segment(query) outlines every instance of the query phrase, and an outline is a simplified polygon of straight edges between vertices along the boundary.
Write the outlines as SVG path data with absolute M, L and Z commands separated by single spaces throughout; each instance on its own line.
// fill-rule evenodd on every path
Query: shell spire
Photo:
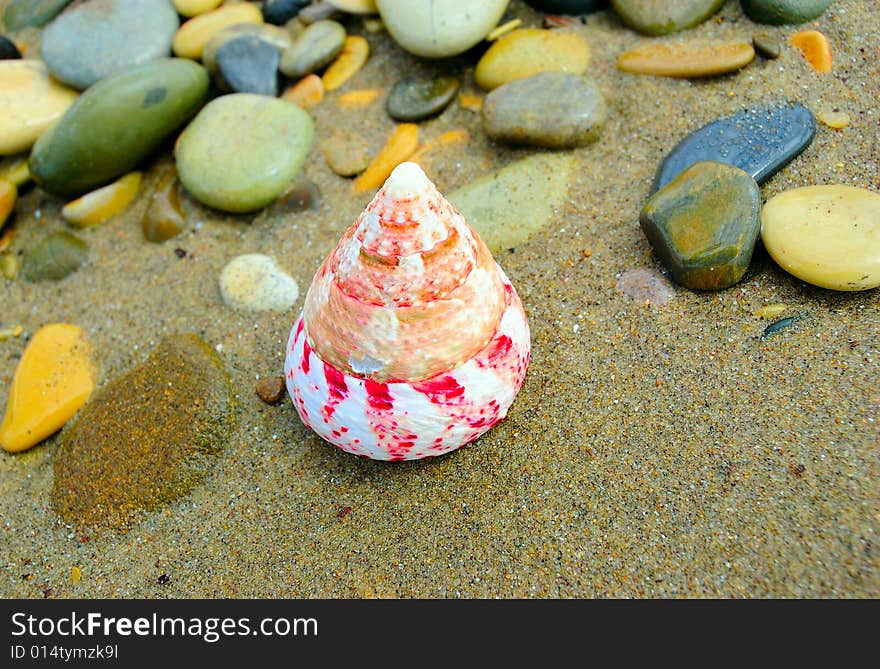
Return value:
M 288 389 L 303 422 L 329 441 L 350 452 L 380 459 L 412 459 L 444 453 L 473 440 L 503 418 L 523 380 L 531 348 L 524 311 L 515 290 L 480 238 L 414 163 L 401 163 L 318 269 L 307 295 L 302 313 L 291 334 L 284 368 Z

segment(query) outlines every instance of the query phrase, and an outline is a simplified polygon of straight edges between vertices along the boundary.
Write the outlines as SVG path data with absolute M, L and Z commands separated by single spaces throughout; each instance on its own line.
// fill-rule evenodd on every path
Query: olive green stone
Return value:
M 800 24 L 818 17 L 824 13 L 834 0 L 741 0 L 740 4 L 746 15 L 755 22 L 774 25 L 791 24 Z
M 459 89 L 459 81 L 455 77 L 447 76 L 441 76 L 428 80 L 416 78 L 407 78 L 399 81 L 393 86 L 386 103 L 386 110 L 393 119 L 404 122 L 417 121 L 431 117 L 443 111 L 454 98 Z
M 199 201 L 214 208 L 235 213 L 253 212 L 270 203 L 283 193 L 303 164 L 313 141 L 314 124 L 309 114 L 296 105 L 274 98 L 251 94 L 232 94 L 215 99 L 202 110 L 181 135 L 176 151 L 177 169 L 181 183 Z
M 317 71 L 334 60 L 342 50 L 346 37 L 346 31 L 342 25 L 332 20 L 322 20 L 311 24 L 303 31 L 290 48 L 283 52 L 280 67 L 283 74 L 289 77 L 298 78 Z
M 685 287 L 698 290 L 714 290 L 726 288 L 738 282 L 747 270 L 760 228 L 760 193 L 756 182 L 749 174 L 738 168 L 722 163 L 703 161 L 692 165 L 649 199 L 641 211 L 640 224 L 654 251 L 670 272 L 674 280 Z
M 446 197 L 464 216 L 469 225 L 476 231 L 494 254 L 517 246 L 557 220 L 557 212 L 566 199 L 575 161 L 571 153 L 537 153 L 500 169 L 454 191 Z
M 763 33 L 754 34 L 752 41 L 755 51 L 767 59 L 777 59 L 781 54 L 781 46 L 778 40 L 769 34 Z
M 7 5 L 3 15 L 4 23 L 9 30 L 17 30 L 27 27 L 37 27 L 46 24 L 58 14 L 69 4 L 72 0 L 12 0 Z
M 723 5 L 725 0 L 612 0 L 612 6 L 625 24 L 641 33 L 649 35 L 665 35 L 698 25 L 710 17 Z
M 163 59 L 150 63 L 130 68 L 102 80 L 83 93 L 54 126 L 40 136 L 35 145 L 29 163 L 30 172 L 36 182 L 45 189 L 64 198 L 70 199 L 101 186 L 132 170 L 196 112 L 203 102 L 208 90 L 209 78 L 204 68 L 188 59 Z
M 64 231 L 57 231 L 45 237 L 25 254 L 22 265 L 23 276 L 29 281 L 36 282 L 47 280 L 56 281 L 61 280 L 78 269 L 87 259 L 87 244 L 76 236 Z
M 186 334 L 171 337 L 162 342 L 146 361 L 104 387 L 85 405 L 75 423 L 64 432 L 54 464 L 54 481 L 51 498 L 54 509 L 66 521 L 81 525 L 125 527 L 140 510 L 151 510 L 185 495 L 205 478 L 235 426 L 234 394 L 229 377 L 217 353 L 196 335 Z

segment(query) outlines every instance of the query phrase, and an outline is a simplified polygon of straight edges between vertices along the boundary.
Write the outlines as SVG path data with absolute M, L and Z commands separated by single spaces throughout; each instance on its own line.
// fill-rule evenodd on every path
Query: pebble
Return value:
M 332 91 L 338 89 L 360 70 L 366 62 L 369 55 L 369 44 L 366 39 L 360 36 L 346 36 L 342 50 L 339 55 L 326 70 L 322 78 L 325 91 Z
M 377 0 L 376 4 L 385 26 L 392 37 L 400 46 L 414 55 L 429 58 L 443 58 L 463 53 L 478 43 L 497 25 L 508 5 L 510 0 L 484 0 L 478 3 L 471 0 L 445 0 L 439 3 L 428 0 Z
M 710 123 L 691 133 L 676 145 L 659 166 L 652 188 L 652 193 L 668 183 L 690 165 L 703 160 L 723 162 L 733 165 L 749 173 L 759 184 L 763 183 L 798 155 L 811 143 L 816 132 L 816 123 L 811 112 L 802 105 L 795 103 L 741 111 Z
M 484 130 L 492 140 L 513 144 L 521 144 L 553 148 L 569 148 L 586 146 L 597 139 L 608 117 L 608 112 L 604 97 L 592 80 L 582 76 L 549 71 L 505 84 L 488 93 L 482 109 Z
M 393 134 L 367 167 L 365 171 L 353 181 L 354 192 L 372 191 L 381 187 L 397 165 L 407 160 L 418 148 L 418 125 L 410 123 L 403 123 L 398 125 Z
M 408 77 L 397 82 L 392 88 L 386 102 L 386 110 L 393 119 L 404 122 L 409 121 L 419 121 L 439 114 L 448 106 L 455 97 L 459 89 L 459 80 L 452 76 L 439 76 L 432 79 L 424 79 L 416 77 Z
M 329 4 L 346 13 L 359 14 L 374 14 L 378 12 L 376 0 L 326 0 Z
M 0 62 L 0 155 L 10 155 L 29 150 L 44 130 L 61 117 L 77 98 L 77 92 L 58 83 L 50 77 L 47 68 L 40 60 L 5 60 Z
M 284 25 L 289 21 L 298 15 L 303 8 L 310 4 L 310 0 L 264 0 L 262 7 L 263 19 L 268 23 L 280 26 Z
M 0 178 L 5 179 L 18 187 L 20 187 L 30 181 L 30 174 L 28 168 L 28 154 L 20 154 L 15 156 L 10 157 L 0 160 Z
M 841 185 L 823 185 L 797 188 L 776 195 L 767 202 L 761 213 L 761 236 L 765 247 L 775 262 L 791 274 L 809 283 L 825 288 L 841 291 L 867 290 L 880 286 L 880 194 L 863 188 Z
M 313 182 L 307 179 L 300 179 L 289 186 L 267 209 L 267 218 L 271 218 L 304 211 L 317 211 L 320 206 L 321 195 L 318 186 Z
M 81 90 L 112 74 L 131 66 L 146 63 L 169 55 L 172 39 L 179 26 L 178 15 L 166 0 L 90 0 L 62 14 L 44 30 L 41 45 L 41 55 L 52 75 L 62 82 Z
M 20 267 L 20 262 L 17 256 L 11 253 L 0 253 L 0 274 L 2 274 L 4 278 L 10 281 L 14 281 L 17 278 Z
M 503 84 L 544 72 L 564 72 L 572 74 L 581 74 L 585 72 L 590 61 L 590 50 L 585 40 L 577 34 L 550 30 L 530 28 L 515 30 L 492 44 L 477 64 L 475 72 L 475 82 L 485 90 L 491 90 Z
M 215 9 L 221 4 L 223 0 L 172 0 L 174 7 L 179 14 L 185 17 L 189 18 L 209 12 Z
M 625 24 L 641 33 L 654 36 L 667 34 L 693 27 L 703 22 L 715 13 L 723 5 L 725 0 L 665 0 L 661 2 L 654 0 L 612 0 L 612 6 Z
M 518 246 L 546 227 L 554 227 L 559 220 L 557 212 L 565 202 L 576 164 L 572 153 L 535 153 L 478 179 L 450 193 L 447 198 L 464 216 L 469 225 L 473 227 L 494 254 Z
M 149 242 L 160 243 L 179 235 L 186 228 L 186 221 L 180 204 L 177 175 L 175 170 L 171 168 L 162 175 L 156 185 L 150 197 L 148 205 L 141 220 L 141 226 L 144 238 Z
M 562 14 L 581 15 L 591 13 L 603 9 L 609 4 L 608 0 L 526 0 L 527 4 L 540 11 L 552 14 Z
M 663 306 L 675 297 L 675 289 L 665 276 L 654 270 L 644 269 L 625 270 L 619 277 L 616 284 L 616 290 L 639 302 L 648 303 L 654 306 Z
M 236 257 L 226 264 L 220 275 L 219 282 L 221 294 L 225 304 L 232 309 L 245 312 L 276 311 L 286 311 L 293 306 L 299 295 L 299 289 L 296 281 L 280 269 L 272 257 L 260 254 L 245 254 Z
M 691 166 L 647 201 L 640 214 L 640 224 L 654 251 L 677 283 L 693 290 L 717 290 L 729 287 L 741 280 L 748 267 L 759 232 L 760 193 L 756 181 L 743 170 L 723 163 L 703 161 Z
M 202 63 L 210 73 L 216 75 L 217 71 L 216 55 L 219 48 L 230 40 L 245 34 L 251 34 L 272 45 L 281 52 L 290 47 L 294 40 L 293 35 L 283 28 L 268 24 L 246 23 L 239 23 L 227 27 L 214 34 L 208 42 L 203 50 L 201 58 Z
M 833 59 L 830 45 L 824 34 L 815 30 L 808 30 L 795 33 L 790 36 L 789 40 L 802 54 L 813 69 L 822 73 L 827 73 L 831 72 Z
M 39 27 L 49 22 L 69 4 L 72 0 L 11 0 L 7 3 L 3 16 L 3 20 L 6 27 L 13 31 L 28 27 Z
M 774 303 L 770 304 L 764 304 L 755 311 L 755 316 L 763 320 L 768 320 L 777 318 L 788 310 L 788 305 L 784 303 Z
M 18 192 L 17 185 L 4 178 L 0 178 L 0 229 L 2 229 L 13 210 L 17 200 Z
M 338 96 L 335 101 L 337 106 L 348 109 L 365 107 L 371 104 L 377 100 L 383 91 L 379 89 L 357 89 L 345 93 Z
M 280 376 L 272 376 L 270 377 L 264 377 L 258 381 L 255 388 L 255 392 L 262 401 L 270 405 L 275 405 L 279 404 L 286 394 L 286 390 L 284 378 Z
M 326 162 L 333 172 L 342 177 L 351 177 L 361 173 L 366 169 L 370 161 L 368 147 L 361 140 L 361 133 L 337 128 L 325 139 L 321 143 L 320 150 Z
M 851 121 L 849 114 L 834 107 L 826 107 L 821 109 L 817 113 L 817 117 L 820 122 L 829 127 L 835 129 L 841 129 L 847 127 Z
M 756 33 L 753 37 L 752 42 L 754 49 L 762 56 L 767 59 L 777 59 L 781 54 L 781 47 L 779 41 L 773 36 L 766 33 Z
M 83 409 L 75 423 L 62 435 L 58 452 L 53 462 L 54 478 L 51 499 L 53 508 L 67 522 L 79 525 L 125 527 L 139 510 L 151 510 L 185 495 L 207 475 L 235 427 L 235 402 L 231 381 L 216 351 L 192 333 L 169 337 L 159 345 L 146 361 L 101 388 Z
M 257 5 L 245 2 L 237 2 L 230 4 L 224 5 L 214 10 L 190 19 L 180 26 L 173 38 L 172 47 L 174 54 L 183 58 L 200 59 L 203 51 L 209 40 L 219 31 L 229 26 L 240 23 L 263 23 L 263 16 Z
M 86 194 L 64 206 L 61 213 L 63 218 L 75 227 L 82 228 L 90 227 L 104 223 L 127 208 L 138 194 L 142 178 L 142 172 L 135 171 L 128 174 L 108 185 Z
M 522 24 L 522 20 L 518 18 L 502 24 L 493 29 L 484 39 L 488 42 L 492 42 L 520 27 Z
M 281 194 L 294 178 L 303 164 L 313 141 L 313 122 L 309 114 L 297 106 L 278 99 L 249 94 L 232 94 L 215 99 L 202 109 L 181 135 L 175 153 L 180 181 L 195 198 L 206 205 L 228 212 L 243 213 L 257 210 L 270 203 Z
M 735 71 L 749 64 L 755 58 L 755 52 L 751 43 L 743 41 L 736 41 L 722 44 L 688 43 L 654 43 L 623 53 L 618 57 L 617 66 L 621 71 L 637 74 L 687 78 L 694 78 L 714 76 Z
M 17 46 L 11 40 L 0 34 L 0 60 L 21 59 L 21 54 Z
M 208 91 L 209 79 L 206 71 L 198 64 L 182 59 L 165 59 L 130 68 L 104 79 L 86 91 L 51 130 L 41 135 L 32 152 L 29 167 L 34 180 L 46 190 L 66 198 L 76 197 L 129 172 L 193 115 L 202 104 Z
M 40 328 L 33 336 L 24 351 L 15 371 L 3 420 L 0 424 L 0 445 L 7 452 L 15 453 L 29 449 L 56 432 L 86 403 L 94 388 L 93 371 L 90 356 L 90 349 L 79 326 L 63 323 L 53 323 Z
M 288 77 L 297 78 L 318 71 L 333 61 L 341 52 L 346 40 L 346 32 L 344 27 L 335 21 L 323 20 L 310 24 L 290 47 L 284 51 L 281 61 L 281 71 Z
M 305 109 L 318 105 L 324 99 L 324 87 L 322 79 L 318 76 L 314 74 L 309 74 L 293 85 L 288 88 L 282 95 L 282 99 L 297 105 Z
M 216 51 L 217 77 L 223 89 L 238 93 L 250 93 L 275 97 L 278 93 L 278 67 L 281 57 L 277 48 L 253 34 L 244 33 L 227 41 Z
M 820 16 L 828 9 L 834 0 L 740 0 L 741 7 L 746 15 L 755 22 L 775 25 L 804 23 Z
M 59 281 L 77 270 L 86 260 L 88 256 L 88 248 L 86 243 L 77 237 L 65 231 L 56 231 L 45 237 L 25 253 L 22 264 L 22 273 L 25 279 L 32 282 L 48 281 Z
M 324 20 L 333 18 L 339 15 L 337 8 L 324 0 L 315 0 L 303 8 L 297 16 L 297 22 L 301 24 L 308 25 L 319 20 Z

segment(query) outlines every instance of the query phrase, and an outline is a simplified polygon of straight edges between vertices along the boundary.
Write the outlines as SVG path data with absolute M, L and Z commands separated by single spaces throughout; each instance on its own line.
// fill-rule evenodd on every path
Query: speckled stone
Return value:
M 659 166 L 652 187 L 652 193 L 667 184 L 685 169 L 696 162 L 707 160 L 728 163 L 746 171 L 760 184 L 764 182 L 802 152 L 810 143 L 815 135 L 817 127 L 812 113 L 800 103 L 790 104 L 742 111 L 710 123 L 693 132 L 677 144 Z
M 17 30 L 27 27 L 39 27 L 49 22 L 69 4 L 72 0 L 11 0 L 6 6 L 3 16 L 4 23 L 9 30 Z
M 172 39 L 179 26 L 178 15 L 167 0 L 90 0 L 64 13 L 44 30 L 41 45 L 41 55 L 52 75 L 61 81 L 81 90 L 110 75 L 128 67 L 159 59 L 170 54 Z
M 719 290 L 737 283 L 747 271 L 759 230 L 760 195 L 757 183 L 747 172 L 723 163 L 705 161 L 694 164 L 650 198 L 641 211 L 640 224 L 651 245 L 676 282 L 688 288 L 699 290 Z
M 251 93 L 275 97 L 278 93 L 278 67 L 280 60 L 280 54 L 277 48 L 251 33 L 244 33 L 225 42 L 216 52 L 217 75 L 224 89 L 239 93 Z
M 234 258 L 224 266 L 219 279 L 220 290 L 224 303 L 229 307 L 236 310 L 246 312 L 275 311 L 286 311 L 293 307 L 300 293 L 297 282 L 279 268 L 272 257 L 261 254 L 244 254 Z
M 484 128 L 488 136 L 494 140 L 514 144 L 522 144 L 553 148 L 570 148 L 588 145 L 597 139 L 608 117 L 608 112 L 604 97 L 591 79 L 582 76 L 559 73 L 542 73 L 500 86 L 487 95 L 482 110 Z
M 740 0 L 741 7 L 746 15 L 754 21 L 760 23 L 777 25 L 788 24 L 800 24 L 821 16 L 832 4 L 833 0 Z
M 127 69 L 103 80 L 83 93 L 58 122 L 41 135 L 34 146 L 29 163 L 30 172 L 36 182 L 48 191 L 69 199 L 78 196 L 129 172 L 193 115 L 201 105 L 208 91 L 209 79 L 205 69 L 188 59 L 164 59 L 159 61 Z
M 262 11 L 265 22 L 276 25 L 283 25 L 293 18 L 305 7 L 310 4 L 310 0 L 265 0 L 262 5 Z
M 283 54 L 281 61 L 281 70 L 287 77 L 298 78 L 317 71 L 332 62 L 342 50 L 346 36 L 345 28 L 335 21 L 323 20 L 311 24 L 303 32 Z
M 612 0 L 612 6 L 625 24 L 641 33 L 649 35 L 663 35 L 683 30 L 698 25 L 714 14 L 724 2 L 724 0 Z
M 552 14 L 564 14 L 579 15 L 591 13 L 605 8 L 609 4 L 608 0 L 526 0 L 527 4 L 540 11 Z
M 423 79 L 415 77 L 409 77 L 396 82 L 392 89 L 386 102 L 386 110 L 393 119 L 404 122 L 422 120 L 441 113 L 455 97 L 459 89 L 460 84 L 457 78 L 450 76 L 440 76 L 432 79 Z
M 0 60 L 21 59 L 21 54 L 16 45 L 6 37 L 0 34 Z
M 172 336 L 162 342 L 146 360 L 121 377 L 111 381 L 97 392 L 62 438 L 54 464 L 54 480 L 51 497 L 52 506 L 63 519 L 79 526 L 88 525 L 123 527 L 140 511 L 151 510 L 185 495 L 207 475 L 235 425 L 235 403 L 231 382 L 220 358 L 214 350 L 194 334 Z
M 176 150 L 177 167 L 180 180 L 189 192 L 202 203 L 222 210 L 237 213 L 254 211 L 270 203 L 281 194 L 294 178 L 305 160 L 313 140 L 313 122 L 309 114 L 296 105 L 274 98 L 249 94 L 232 94 L 215 99 L 202 110 L 181 135 Z

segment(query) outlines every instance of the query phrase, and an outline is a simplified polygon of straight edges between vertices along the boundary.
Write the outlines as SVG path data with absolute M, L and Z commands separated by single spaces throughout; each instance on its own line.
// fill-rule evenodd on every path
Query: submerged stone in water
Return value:
M 230 380 L 221 360 L 214 350 L 194 334 L 173 336 L 161 343 L 146 361 L 102 388 L 84 408 L 76 421 L 62 437 L 59 452 L 54 462 L 53 508 L 66 521 L 80 525 L 127 526 L 139 510 L 150 510 L 184 496 L 208 474 L 215 458 L 222 450 L 235 424 L 234 399 Z

